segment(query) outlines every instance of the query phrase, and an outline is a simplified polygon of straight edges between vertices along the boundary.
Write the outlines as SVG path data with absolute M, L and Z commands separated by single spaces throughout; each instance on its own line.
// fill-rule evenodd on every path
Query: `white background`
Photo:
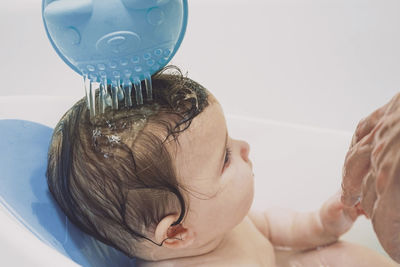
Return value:
M 189 0 L 189 21 L 186 36 L 173 62 L 179 66 L 193 78 L 204 85 L 216 95 L 227 113 L 257 117 L 348 131 L 353 131 L 360 119 L 388 101 L 400 88 L 400 15 L 400 0 L 370 1 L 366 0 Z M 42 22 L 40 0 L 5 1 L 0 8 L 0 31 L 1 35 L 0 52 L 0 75 L 2 83 L 0 95 L 40 94 L 45 95 L 65 95 L 75 100 L 85 95 L 80 76 L 75 73 L 58 57 L 47 39 Z

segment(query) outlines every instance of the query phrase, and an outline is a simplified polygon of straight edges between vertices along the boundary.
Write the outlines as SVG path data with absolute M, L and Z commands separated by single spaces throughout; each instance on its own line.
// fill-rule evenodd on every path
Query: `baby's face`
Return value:
M 247 215 L 253 200 L 253 175 L 252 164 L 248 157 L 249 153 L 249 145 L 244 141 L 236 140 L 229 137 L 225 119 L 222 108 L 216 99 L 210 94 L 210 105 L 193 120 L 191 126 L 178 137 L 180 145 L 177 149 L 176 166 L 179 180 L 183 186 L 189 190 L 189 211 L 183 225 L 195 231 L 195 245 L 201 245 L 220 237 L 233 228 Z M 230 153 L 226 154 L 228 149 Z

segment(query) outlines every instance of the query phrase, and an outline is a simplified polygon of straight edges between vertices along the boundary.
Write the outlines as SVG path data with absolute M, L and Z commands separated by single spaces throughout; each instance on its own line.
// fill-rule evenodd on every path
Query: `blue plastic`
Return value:
M 46 31 L 51 43 L 58 54 L 72 69 L 82 75 L 87 75 L 93 82 L 106 78 L 109 82 L 117 78 L 134 80 L 138 79 L 143 80 L 153 74 L 167 64 L 175 54 L 181 43 L 186 29 L 188 13 L 187 0 L 42 0 L 42 15 Z
M 121 266 L 135 266 L 135 259 L 131 259 L 119 251 L 107 245 L 84 233 L 72 224 L 58 207 L 57 203 L 53 199 L 48 189 L 45 175 L 47 163 L 47 152 L 53 130 L 40 124 L 21 120 L 0 120 L 0 166 L 1 173 L 0 178 L 0 203 L 39 239 L 46 244 L 54 248 L 80 265 L 85 267 L 94 266 L 98 267 Z

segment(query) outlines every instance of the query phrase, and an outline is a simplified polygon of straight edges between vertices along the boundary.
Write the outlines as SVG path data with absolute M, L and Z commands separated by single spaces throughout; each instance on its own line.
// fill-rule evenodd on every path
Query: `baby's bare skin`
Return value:
M 161 266 L 175 267 L 186 266 L 254 266 L 277 267 L 343 267 L 347 266 L 362 267 L 385 267 L 398 266 L 397 264 L 374 251 L 364 247 L 346 242 L 339 241 L 329 245 L 305 251 L 285 251 L 274 248 L 272 244 L 256 226 L 250 217 L 246 216 L 243 221 L 232 230 L 215 250 L 207 254 L 191 257 L 154 262 L 137 261 L 137 266 L 144 267 Z
M 222 108 L 216 99 L 211 96 L 211 103 L 192 123 L 191 127 L 179 136 L 179 147 L 168 148 L 173 152 L 177 171 L 184 188 L 189 189 L 188 202 L 190 207 L 184 220 L 178 225 L 173 224 L 178 218 L 179 214 L 172 213 L 164 216 L 155 228 L 153 237 L 154 241 L 162 246 L 147 245 L 142 257 L 146 261 L 138 261 L 138 266 L 268 266 L 274 267 L 305 266 L 375 267 L 396 266 L 393 262 L 369 249 L 347 243 L 337 242 L 338 238 L 349 230 L 360 213 L 357 207 L 345 207 L 340 200 L 340 192 L 330 198 L 317 211 L 302 213 L 289 210 L 268 208 L 263 212 L 249 211 L 253 200 L 254 188 L 254 175 L 252 169 L 252 163 L 249 159 L 250 146 L 244 141 L 234 139 L 229 136 Z M 278 250 L 277 247 L 289 247 L 291 251 Z
M 216 249 L 206 254 L 193 257 L 182 258 L 156 262 L 146 262 L 138 261 L 136 265 L 145 267 L 156 266 L 237 266 L 275 266 L 275 254 L 274 249 L 268 239 L 263 236 L 248 216 L 246 216 L 242 222 L 234 228 L 231 232 L 227 234 L 225 238 Z

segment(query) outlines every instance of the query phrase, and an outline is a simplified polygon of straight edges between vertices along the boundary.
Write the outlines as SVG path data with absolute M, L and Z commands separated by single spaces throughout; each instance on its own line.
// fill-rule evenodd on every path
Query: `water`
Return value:
M 119 143 L 121 141 L 121 137 L 120 137 L 116 135 L 110 135 L 112 136 L 107 136 L 108 138 L 109 143 Z
M 119 89 L 117 85 L 116 81 L 113 81 L 111 89 L 112 95 L 111 94 L 112 100 L 112 109 L 114 110 L 118 110 L 118 95 L 117 97 L 118 89 Z
M 152 84 L 151 75 L 147 74 L 145 79 L 145 83 L 147 96 L 147 100 L 149 101 L 153 100 L 152 93 Z
M 132 83 L 128 80 L 129 81 L 124 81 L 122 85 L 123 89 L 124 89 L 125 95 L 131 96 L 132 92 Z M 132 98 L 130 97 L 125 97 L 125 106 L 128 107 L 132 107 Z
M 88 76 L 86 73 L 83 77 L 85 90 L 86 100 L 87 105 L 90 112 L 90 118 L 92 119 L 97 115 L 106 113 L 106 107 L 110 107 L 114 110 L 118 110 L 123 107 L 127 107 L 129 108 L 134 106 L 132 99 L 133 95 L 132 89 L 134 89 L 135 106 L 143 105 L 144 104 L 142 90 L 146 90 L 146 101 L 153 101 L 153 92 L 151 76 L 150 74 L 144 74 L 144 88 L 142 88 L 142 81 L 137 77 L 131 79 L 131 75 L 127 75 L 122 81 L 119 75 L 116 75 L 111 82 L 109 91 L 109 86 L 106 75 L 102 75 L 98 82 L 97 80 L 97 76 Z M 96 104 L 96 90 L 98 90 L 98 100 Z
M 141 81 L 137 78 L 136 78 L 133 83 L 134 85 L 135 90 L 136 94 L 136 104 L 139 105 L 143 104 L 143 100 L 142 91 Z

